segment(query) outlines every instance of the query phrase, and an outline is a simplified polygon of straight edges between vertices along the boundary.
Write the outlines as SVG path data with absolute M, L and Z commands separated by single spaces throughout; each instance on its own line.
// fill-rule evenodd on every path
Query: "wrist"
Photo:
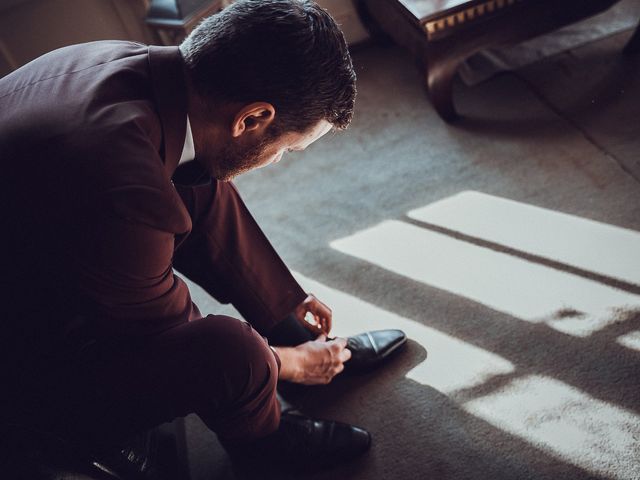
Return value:
M 279 379 L 287 381 L 295 382 L 300 378 L 301 353 L 299 350 L 293 347 L 272 347 L 280 359 L 281 365 L 279 373 Z

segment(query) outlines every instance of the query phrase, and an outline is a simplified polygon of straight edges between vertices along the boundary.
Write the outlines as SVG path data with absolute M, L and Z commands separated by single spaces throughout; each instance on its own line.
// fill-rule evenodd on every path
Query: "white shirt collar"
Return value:
M 186 131 L 185 140 L 182 152 L 179 163 L 180 164 L 193 160 L 195 157 L 195 150 L 192 132 L 190 124 L 189 118 L 187 115 L 186 124 Z

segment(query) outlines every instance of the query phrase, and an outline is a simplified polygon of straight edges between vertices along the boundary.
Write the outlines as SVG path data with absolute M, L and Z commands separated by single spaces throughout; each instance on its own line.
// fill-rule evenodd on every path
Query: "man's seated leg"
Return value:
M 57 360 L 40 363 L 27 388 L 23 390 L 21 417 L 40 429 L 70 440 L 87 452 L 108 451 L 119 446 L 121 442 L 164 422 L 195 412 L 237 456 L 245 447 L 260 441 L 270 445 L 271 457 L 258 460 L 286 465 L 288 456 L 298 454 L 316 461 L 320 465 L 328 458 L 336 462 L 362 453 L 364 443 L 368 447 L 368 434 L 347 425 L 318 421 L 308 425 L 312 428 L 300 428 L 309 419 L 298 417 L 280 422 L 280 407 L 275 393 L 279 369 L 278 360 L 264 339 L 246 322 L 224 316 L 209 316 L 186 323 L 149 337 L 100 339 L 82 343 L 84 347 L 62 352 Z
M 279 413 L 275 390 L 279 369 L 274 354 L 262 337 L 245 322 L 230 317 L 210 315 L 149 336 L 98 338 L 88 336 L 60 347 L 60 352 L 34 363 L 30 371 L 23 375 L 26 383 L 15 403 L 20 403 L 21 416 L 39 424 L 45 429 L 94 447 L 108 447 L 154 426 L 194 412 L 201 416 L 207 425 L 224 436 L 255 439 L 277 429 Z

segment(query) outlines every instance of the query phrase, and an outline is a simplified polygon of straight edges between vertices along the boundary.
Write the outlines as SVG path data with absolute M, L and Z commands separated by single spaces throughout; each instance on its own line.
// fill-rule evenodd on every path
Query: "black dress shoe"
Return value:
M 365 373 L 376 367 L 405 344 L 407 339 L 406 335 L 403 331 L 395 329 L 388 329 L 365 332 L 361 334 L 347 338 L 347 347 L 352 353 L 351 359 L 344 363 L 344 373 Z
M 287 411 L 282 413 L 278 431 L 248 444 L 228 445 L 222 440 L 221 442 L 229 454 L 235 467 L 243 469 L 273 469 L 294 472 L 307 472 L 325 469 L 350 460 L 362 454 L 369 449 L 371 442 L 370 434 L 361 428 L 338 422 L 312 419 L 303 415 L 296 411 Z
M 174 422 L 161 425 L 128 439 L 116 448 L 94 452 L 89 458 L 94 471 L 101 470 L 101 475 L 95 477 L 100 479 L 153 480 L 176 480 L 186 478 L 187 465 L 183 463 L 178 450 L 177 438 L 182 428 L 181 421 Z
M 95 455 L 92 464 L 100 470 L 109 474 L 116 478 L 139 479 L 154 478 L 155 469 L 152 467 L 156 462 L 155 456 L 157 452 L 157 436 L 155 432 L 151 430 L 140 434 L 130 439 L 120 447 L 110 452 L 102 452 Z

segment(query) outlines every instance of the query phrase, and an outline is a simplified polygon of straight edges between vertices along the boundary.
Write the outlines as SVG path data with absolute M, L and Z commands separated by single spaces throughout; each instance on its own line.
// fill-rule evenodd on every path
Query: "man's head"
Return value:
M 240 0 L 215 15 L 204 20 L 180 46 L 192 92 L 190 96 L 190 117 L 193 113 L 201 124 L 193 129 L 197 155 L 215 156 L 218 163 L 238 163 L 232 158 L 222 158 L 223 152 L 250 163 L 228 175 L 207 164 L 216 177 L 224 179 L 255 167 L 250 160 L 262 164 L 274 142 L 280 142 L 280 152 L 272 154 L 275 162 L 285 150 L 303 148 L 329 130 L 346 128 L 352 119 L 355 94 L 355 74 L 343 35 L 329 14 L 314 3 L 306 0 Z M 207 122 L 207 131 L 195 131 Z M 193 109 L 194 98 L 198 104 Z

